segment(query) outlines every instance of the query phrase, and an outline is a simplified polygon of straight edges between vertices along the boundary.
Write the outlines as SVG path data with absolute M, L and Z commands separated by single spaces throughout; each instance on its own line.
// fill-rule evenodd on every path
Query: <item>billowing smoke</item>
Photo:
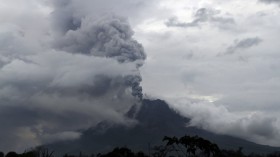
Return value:
M 136 68 L 139 68 L 146 57 L 142 46 L 136 41 L 132 38 L 133 32 L 129 26 L 127 21 L 123 18 L 118 17 L 113 15 L 108 15 L 97 19 L 85 17 L 86 18 L 81 19 L 81 24 L 76 30 L 72 30 L 72 25 L 70 25 L 67 32 L 61 36 L 55 38 L 54 45 L 56 49 L 72 53 L 79 53 L 81 54 L 99 57 L 111 58 L 118 61 L 120 63 L 124 63 L 135 62 Z M 139 85 L 142 78 L 138 75 L 131 75 L 128 77 L 124 77 L 124 79 L 128 78 L 127 82 L 129 82 L 133 79 L 133 83 L 131 84 L 133 96 L 137 96 L 142 100 L 141 88 Z M 129 83 L 126 85 L 130 85 Z
M 142 46 L 136 41 L 132 38 L 133 32 L 127 22 L 126 19 L 114 16 L 115 15 L 109 15 L 96 19 L 94 18 L 86 17 L 82 19 L 79 27 L 75 30 L 71 30 L 72 25 L 69 26 L 69 30 L 62 36 L 55 39 L 55 47 L 58 49 L 74 53 L 79 53 L 96 56 L 103 57 L 113 58 L 122 63 L 125 62 L 132 62 L 138 60 L 144 60 L 146 56 L 145 55 Z
M 1 29 L 0 38 L 1 43 L 0 52 L 0 122 L 1 126 L 0 135 L 0 148 L 5 151 L 26 149 L 27 147 L 60 140 L 66 140 L 79 138 L 80 134 L 77 130 L 82 130 L 91 127 L 104 120 L 116 123 L 129 124 L 135 122 L 124 116 L 132 106 L 136 104 L 142 99 L 141 76 L 139 70 L 146 57 L 142 45 L 132 38 L 133 34 L 127 19 L 111 14 L 97 15 L 85 13 L 74 7 L 73 1 L 58 0 L 53 2 L 51 13 L 38 14 L 42 17 L 36 24 L 32 23 L 23 25 L 11 22 L 0 26 L 8 29 Z
M 85 17 L 81 19 L 81 23 L 73 31 L 73 23 L 69 25 L 68 29 L 69 29 L 66 33 L 56 38 L 55 37 L 54 45 L 56 49 L 62 50 L 68 52 L 75 53 L 79 53 L 98 57 L 102 57 L 111 58 L 116 60 L 121 63 L 135 62 L 137 68 L 141 66 L 143 61 L 146 57 L 142 46 L 136 40 L 132 39 L 133 32 L 130 27 L 126 19 L 112 15 L 107 15 L 100 18 Z M 141 79 L 140 75 L 131 75 L 123 78 L 128 80 L 126 84 L 132 88 L 132 94 L 142 100 L 142 90 L 140 84 Z M 66 28 L 62 29 L 66 31 Z M 63 24 L 62 27 L 65 27 Z M 106 79 L 103 80 L 106 81 Z
M 53 44 L 56 49 L 61 50 L 68 52 L 74 53 L 78 53 L 100 57 L 112 58 L 116 60 L 121 63 L 136 62 L 137 68 L 141 66 L 143 61 L 146 57 L 142 45 L 132 38 L 133 32 L 125 18 L 120 17 L 110 14 L 105 15 L 101 16 L 96 16 L 90 15 L 78 17 L 78 15 L 74 16 L 75 14 L 73 7 L 70 1 L 60 1 L 55 3 L 56 10 L 53 13 L 54 26 L 60 33 L 56 37 Z M 130 84 L 128 83 L 126 84 L 131 86 L 133 95 L 138 97 L 142 100 L 142 90 L 140 86 L 139 86 L 141 79 L 140 75 L 136 76 L 130 75 L 132 76 L 127 77 L 127 82 L 134 82 Z

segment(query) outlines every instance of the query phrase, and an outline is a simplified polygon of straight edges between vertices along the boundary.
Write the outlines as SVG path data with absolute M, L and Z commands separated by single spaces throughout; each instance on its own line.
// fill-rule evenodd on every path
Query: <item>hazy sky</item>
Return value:
M 142 90 L 145 98 L 160 98 L 166 101 L 183 115 L 192 118 L 191 124 L 217 133 L 231 135 L 259 143 L 280 146 L 280 44 L 280 0 L 196 0 L 178 0 L 174 1 L 166 0 L 10 0 L 0 0 L 0 142 L 0 147 L 5 151 L 12 150 L 22 150 L 27 147 L 59 140 L 66 140 L 79 138 L 80 134 L 77 130 L 88 128 L 103 120 L 126 124 L 135 122 L 122 116 L 142 97 Z

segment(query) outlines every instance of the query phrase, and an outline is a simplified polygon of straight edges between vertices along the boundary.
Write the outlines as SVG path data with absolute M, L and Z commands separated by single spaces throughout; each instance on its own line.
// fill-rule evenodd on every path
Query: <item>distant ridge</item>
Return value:
M 190 120 L 181 116 L 173 110 L 162 100 L 150 100 L 144 99 L 142 105 L 135 117 L 139 122 L 138 124 L 132 127 L 128 127 L 121 125 L 112 125 L 103 121 L 95 127 L 84 131 L 80 139 L 73 141 L 67 141 L 54 143 L 46 146 L 60 154 L 64 153 L 73 154 L 78 154 L 80 151 L 88 154 L 100 152 L 105 152 L 111 150 L 115 147 L 119 147 L 126 146 L 134 150 L 141 150 L 147 153 L 149 145 L 151 147 L 162 144 L 162 138 L 165 136 L 176 136 L 178 137 L 186 135 L 197 135 L 209 140 L 219 145 L 220 148 L 237 150 L 239 147 L 243 147 L 243 152 L 248 153 L 257 153 L 264 154 L 276 151 L 280 151 L 280 147 L 273 147 L 261 145 L 231 136 L 214 134 L 208 131 L 193 127 L 186 127 L 186 125 Z

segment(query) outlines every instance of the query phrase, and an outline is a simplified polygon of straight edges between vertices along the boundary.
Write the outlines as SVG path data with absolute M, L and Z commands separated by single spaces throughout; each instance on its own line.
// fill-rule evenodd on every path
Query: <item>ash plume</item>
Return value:
M 56 3 L 57 10 L 53 14 L 53 19 L 55 27 L 58 31 L 64 30 L 58 35 L 57 35 L 53 43 L 56 49 L 72 53 L 78 53 L 98 57 L 111 58 L 118 61 L 120 63 L 128 63 L 130 62 L 135 63 L 136 67 L 138 68 L 142 66 L 143 62 L 146 58 L 143 47 L 136 40 L 132 38 L 133 34 L 133 31 L 130 27 L 127 19 L 111 14 L 102 15 L 101 17 L 91 16 L 92 15 L 79 17 L 69 16 L 74 14 L 69 14 L 73 9 L 69 3 L 71 2 L 66 2 L 64 3 Z M 142 88 L 140 87 L 141 75 L 129 75 L 129 77 L 124 77 L 124 79 L 129 78 L 128 83 L 133 77 L 134 82 L 131 86 L 132 90 L 132 95 L 142 99 Z M 67 9 L 60 9 L 61 7 Z
M 139 69 L 143 64 L 146 57 L 143 47 L 133 37 L 133 31 L 130 26 L 127 19 L 113 14 L 96 15 L 84 12 L 71 1 L 59 0 L 52 3 L 53 10 L 50 14 L 42 15 L 41 21 L 35 24 L 30 22 L 30 27 L 35 29 L 27 29 L 19 24 L 15 27 L 3 24 L 7 29 L 0 33 L 0 40 L 6 43 L 0 49 L 0 123 L 6 126 L 0 130 L 0 140 L 5 142 L 0 144 L 1 149 L 5 151 L 12 150 L 21 151 L 27 148 L 59 140 L 71 140 L 79 138 L 81 133 L 77 131 L 89 128 L 104 120 L 109 122 L 127 125 L 135 122 L 124 115 L 137 103 L 142 100 L 141 76 Z

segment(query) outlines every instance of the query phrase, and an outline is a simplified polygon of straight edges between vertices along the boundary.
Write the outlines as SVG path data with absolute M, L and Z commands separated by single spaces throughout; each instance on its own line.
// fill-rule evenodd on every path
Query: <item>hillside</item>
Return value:
M 138 124 L 132 127 L 127 127 L 120 125 L 114 125 L 104 122 L 101 123 L 95 127 L 84 131 L 82 136 L 79 140 L 59 142 L 47 146 L 59 153 L 78 154 L 80 151 L 89 154 L 89 153 L 104 152 L 112 149 L 117 146 L 121 147 L 126 146 L 135 150 L 141 150 L 148 153 L 149 146 L 151 149 L 153 146 L 163 144 L 161 140 L 165 136 L 173 136 L 196 135 L 200 136 L 213 142 L 218 144 L 220 148 L 227 149 L 232 149 L 236 150 L 240 147 L 242 147 L 245 153 L 268 153 L 280 150 L 279 148 L 261 145 L 238 138 L 225 135 L 220 135 L 212 133 L 208 131 L 193 127 L 185 127 L 189 120 L 188 118 L 184 118 L 168 107 L 168 106 L 163 100 L 143 100 L 143 103 L 135 118 L 138 122 Z

